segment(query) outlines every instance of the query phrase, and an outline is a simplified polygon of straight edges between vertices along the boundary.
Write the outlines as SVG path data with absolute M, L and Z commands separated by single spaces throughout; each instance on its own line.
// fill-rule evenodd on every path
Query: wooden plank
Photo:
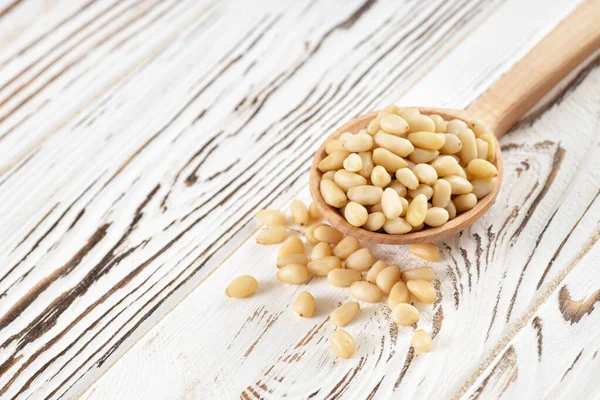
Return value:
M 333 328 L 325 319 L 334 305 L 350 298 L 346 290 L 334 290 L 322 280 L 313 280 L 306 285 L 318 300 L 320 308 L 315 319 L 299 320 L 290 308 L 291 300 L 304 288 L 279 285 L 274 275 L 275 247 L 259 247 L 251 237 L 110 369 L 86 394 L 84 398 L 140 395 L 154 398 L 185 397 L 300 398 L 387 398 L 404 393 L 416 398 L 443 398 L 472 395 L 487 377 L 488 394 L 531 394 L 533 389 L 515 371 L 529 368 L 538 351 L 538 331 L 552 329 L 556 321 L 540 313 L 549 306 L 556 315 L 554 299 L 579 279 L 575 273 L 584 267 L 589 283 L 571 299 L 593 299 L 598 279 L 591 262 L 598 251 L 598 156 L 599 142 L 595 112 L 599 104 L 600 70 L 594 62 L 543 113 L 532 116 L 502 140 L 506 163 L 506 180 L 497 203 L 481 221 L 457 237 L 442 243 L 444 261 L 434 266 L 439 274 L 442 299 L 433 309 L 423 306 L 422 327 L 436 332 L 435 351 L 425 356 L 417 356 L 408 348 L 412 329 L 393 329 L 385 305 L 364 305 L 361 317 L 347 328 L 359 341 L 358 353 L 350 360 L 336 359 L 328 348 L 327 338 Z M 225 298 L 221 291 L 232 278 L 245 272 L 254 275 L 262 284 L 256 297 L 240 301 Z M 593 344 L 590 328 L 600 318 L 588 304 L 585 316 L 588 328 L 574 330 L 564 321 L 550 343 L 569 339 Z M 423 263 L 407 255 L 406 249 L 380 245 L 373 249 L 380 257 L 407 267 Z M 567 366 L 560 373 L 565 373 L 577 354 L 555 351 L 551 343 L 543 350 L 543 356 Z M 552 360 L 541 370 L 527 371 L 523 378 L 541 377 L 543 382 L 551 382 L 555 375 L 544 373 L 553 368 Z M 525 344 L 511 346 L 510 339 L 532 333 L 536 334 Z M 564 388 L 565 393 L 589 393 L 589 385 L 579 391 L 574 385 Z M 591 360 L 595 351 L 591 344 L 584 354 Z M 589 254 L 581 258 L 582 244 Z M 520 354 L 525 351 L 534 352 L 527 358 Z M 513 391 L 511 384 L 523 389 Z M 300 195 L 308 199 L 306 189 Z M 595 373 L 591 365 L 587 374 Z
M 526 313 L 527 318 L 523 318 L 519 323 L 519 330 L 501 350 L 494 361 L 483 372 L 465 394 L 470 398 L 565 398 L 588 399 L 597 397 L 597 380 L 600 376 L 598 355 L 600 335 L 595 328 L 600 320 L 600 314 L 595 309 L 600 301 L 600 290 L 598 282 L 596 261 L 600 255 L 600 246 L 596 244 L 600 236 L 600 231 L 596 230 L 584 243 L 579 242 L 580 250 L 566 264 L 560 274 L 540 297 L 547 293 L 547 298 L 540 304 L 531 305 L 538 311 Z M 600 209 L 600 205 L 596 201 L 595 208 L 596 216 Z
M 518 2 L 499 3 L 470 0 L 422 3 L 351 2 L 343 11 L 335 3 L 265 2 L 261 9 L 245 3 L 142 0 L 116 3 L 95 2 L 17 58 L 10 58 L 30 42 L 16 41 L 0 59 L 5 63 L 0 92 L 0 214 L 4 220 L 0 233 L 0 319 L 2 346 L 0 353 L 0 393 L 5 397 L 73 396 L 89 385 L 242 243 L 255 228 L 249 221 L 254 210 L 265 205 L 282 206 L 304 186 L 309 158 L 326 131 L 354 115 L 412 94 L 418 98 L 436 90 L 442 100 L 465 106 L 502 73 L 516 57 L 507 34 L 498 52 L 506 62 L 498 65 L 485 58 L 486 71 L 467 61 L 458 76 L 439 87 L 428 80 L 461 60 L 470 60 L 476 52 L 469 52 L 473 37 L 497 38 L 483 21 L 499 24 L 518 10 L 534 22 L 517 32 L 528 40 L 518 44 L 522 52 L 534 41 L 536 31 L 548 29 L 573 8 L 575 1 L 558 1 L 540 8 L 537 1 L 524 7 Z M 549 163 L 558 147 L 549 145 L 531 149 Z M 472 87 L 464 87 L 461 79 L 475 75 L 481 79 Z M 397 377 L 381 382 L 381 391 L 396 383 Z M 549 170 L 543 166 L 530 178 L 545 177 Z M 461 278 L 456 287 L 467 287 Z

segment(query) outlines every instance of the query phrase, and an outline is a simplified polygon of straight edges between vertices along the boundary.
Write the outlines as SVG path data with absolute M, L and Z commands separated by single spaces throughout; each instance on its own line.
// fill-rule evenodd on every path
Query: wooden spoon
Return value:
M 459 110 L 423 107 L 416 107 L 424 114 L 437 114 L 448 120 L 456 118 L 467 121 L 475 119 L 483 120 L 497 139 L 501 138 L 519 119 L 572 70 L 600 47 L 600 0 L 587 0 L 580 5 L 481 97 L 466 110 Z M 325 148 L 327 141 L 337 138 L 344 132 L 355 133 L 365 128 L 378 113 L 370 113 L 358 117 L 343 125 L 327 138 L 317 151 L 312 162 L 310 181 L 310 188 L 313 199 L 326 220 L 334 227 L 345 234 L 367 242 L 402 245 L 431 242 L 450 236 L 470 226 L 486 211 L 490 208 L 498 194 L 503 176 L 503 165 L 500 147 L 496 140 L 496 155 L 495 164 L 498 170 L 497 186 L 472 209 L 457 216 L 440 227 L 423 229 L 417 232 L 396 235 L 372 232 L 349 224 L 338 210 L 326 204 L 321 196 L 319 185 L 322 174 L 316 166 L 326 155 Z

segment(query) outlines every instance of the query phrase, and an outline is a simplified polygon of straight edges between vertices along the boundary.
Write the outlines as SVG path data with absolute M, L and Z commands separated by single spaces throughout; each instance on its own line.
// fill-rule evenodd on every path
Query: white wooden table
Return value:
M 255 245 L 255 209 L 286 208 L 291 198 L 309 199 L 307 184 L 310 158 L 324 136 L 346 119 L 387 104 L 467 107 L 577 5 L 577 0 L 282 1 L 110 0 L 80 1 L 2 0 L 0 12 L 0 398 L 171 399 L 244 399 L 531 398 L 600 399 L 600 66 L 597 55 L 558 89 L 560 96 L 548 100 L 501 140 L 507 174 L 499 198 L 489 212 L 474 227 L 440 244 L 444 259 L 437 264 L 439 301 L 424 311 L 421 326 L 435 333 L 434 352 L 417 357 L 409 347 L 411 329 L 395 329 L 384 304 L 363 307 L 360 317 L 346 328 L 358 339 L 358 352 L 349 361 L 335 358 L 326 343 L 333 326 L 325 321 L 331 308 L 350 296 L 316 279 L 307 284 L 318 299 L 318 314 L 310 320 L 296 317 L 289 305 L 301 287 L 282 287 L 274 276 L 275 247 Z M 248 273 L 261 280 L 259 294 L 242 302 L 224 297 L 223 289 L 233 277 Z M 376 246 L 375 254 L 403 266 L 420 264 L 402 248 Z

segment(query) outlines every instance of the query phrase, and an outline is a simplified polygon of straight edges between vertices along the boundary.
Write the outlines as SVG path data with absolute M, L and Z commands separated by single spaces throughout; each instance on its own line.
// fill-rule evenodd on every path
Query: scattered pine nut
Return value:
M 424 244 L 414 244 L 409 246 L 409 252 L 415 256 L 429 261 L 435 262 L 440 261 L 441 257 L 439 247 L 432 243 L 426 243 Z
M 249 275 L 244 275 L 234 279 L 226 288 L 225 293 L 227 297 L 239 298 L 243 298 L 251 296 L 256 292 L 258 287 L 258 283 L 256 279 Z
M 341 305 L 335 309 L 330 313 L 330 320 L 334 325 L 339 326 L 345 326 L 349 324 L 358 314 L 360 310 L 360 305 L 356 302 L 350 302 Z
M 304 202 L 300 200 L 295 200 L 291 203 L 290 210 L 293 218 L 296 223 L 303 226 L 307 224 L 309 220 L 309 216 L 308 209 Z
M 255 239 L 258 244 L 266 244 L 264 245 L 280 243 L 285 239 L 287 232 L 285 226 L 271 226 L 259 232 Z
M 331 334 L 329 339 L 330 345 L 332 349 L 336 355 L 342 358 L 349 358 L 355 353 L 356 349 L 356 344 L 352 336 L 346 331 L 341 329 L 337 329 Z
M 280 211 L 274 210 L 259 210 L 256 215 L 256 217 L 259 223 L 264 225 L 271 226 L 285 225 L 286 217 L 284 213 Z
M 415 350 L 421 353 L 426 353 L 430 351 L 432 347 L 432 340 L 431 335 L 423 330 L 419 329 L 415 331 L 411 340 L 411 343 Z
M 420 314 L 418 310 L 412 305 L 407 303 L 399 303 L 392 309 L 391 316 L 392 320 L 399 326 L 409 326 L 414 324 L 418 322 L 420 318 Z
M 309 318 L 313 316 L 316 306 L 315 300 L 313 296 L 307 291 L 303 291 L 297 296 L 293 303 L 293 308 L 300 317 Z

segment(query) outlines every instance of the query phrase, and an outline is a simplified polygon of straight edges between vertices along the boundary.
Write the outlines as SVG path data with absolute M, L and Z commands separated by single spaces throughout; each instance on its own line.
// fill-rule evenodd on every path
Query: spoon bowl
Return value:
M 402 234 L 392 234 L 373 232 L 351 225 L 337 209 L 325 203 L 320 191 L 320 182 L 323 174 L 318 168 L 319 162 L 328 155 L 325 150 L 328 141 L 336 139 L 344 132 L 358 133 L 361 129 L 365 129 L 371 120 L 378 114 L 375 112 L 356 117 L 339 128 L 328 137 L 317 150 L 312 163 L 310 174 L 310 190 L 314 201 L 324 217 L 332 226 L 344 234 L 365 242 L 402 245 L 433 242 L 453 235 L 473 224 L 477 219 L 491 207 L 499 192 L 503 175 L 503 166 L 501 152 L 497 140 L 495 141 L 496 153 L 494 163 L 498 171 L 497 184 L 495 188 L 483 198 L 479 199 L 475 207 L 458 215 L 453 219 L 438 227 L 426 227 L 419 231 Z M 441 116 L 446 120 L 459 119 L 467 121 L 471 119 L 468 112 L 463 110 L 442 109 L 415 107 L 420 110 L 421 114 L 428 115 L 436 114 Z

